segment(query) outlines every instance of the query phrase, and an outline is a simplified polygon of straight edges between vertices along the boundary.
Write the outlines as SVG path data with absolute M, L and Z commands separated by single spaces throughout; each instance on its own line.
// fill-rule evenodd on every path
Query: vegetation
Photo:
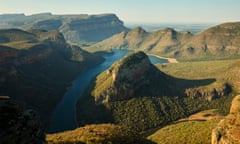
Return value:
M 38 41 L 38 40 L 34 34 L 20 30 L 16 29 L 11 29 L 7 30 L 0 30 L 0 45 L 1 45 L 18 49 L 28 49 L 32 47 L 37 44 L 39 44 Z
M 239 66 L 240 61 L 239 59 L 235 59 L 233 60 L 221 60 L 211 61 L 191 62 L 183 62 L 175 64 L 161 65 L 157 65 L 158 68 L 162 71 L 174 77 L 181 79 L 204 79 L 213 78 L 217 81 L 211 85 L 206 86 L 208 87 L 212 87 L 226 82 L 230 84 L 232 87 L 234 93 L 240 93 L 240 82 L 239 84 L 240 78 L 238 72 L 240 68 L 240 64 Z
M 228 114 L 231 102 L 234 95 L 239 92 L 239 84 L 238 82 L 240 78 L 238 75 L 239 67 L 239 60 L 223 60 L 219 61 L 189 62 L 174 64 L 158 65 L 158 68 L 165 73 L 170 75 L 160 75 L 162 80 L 160 80 L 156 77 L 150 82 L 155 82 L 157 83 L 152 83 L 145 87 L 142 87 L 131 99 L 104 103 L 105 104 L 96 104 L 94 100 L 93 93 L 98 88 L 98 83 L 103 84 L 109 81 L 105 81 L 102 79 L 108 79 L 107 72 L 100 74 L 96 81 L 94 80 L 78 103 L 78 116 L 79 124 L 82 125 L 92 123 L 113 122 L 127 127 L 140 132 L 149 129 L 165 125 L 176 120 L 187 117 L 192 114 L 207 109 L 218 109 L 220 113 L 224 115 Z M 188 97 L 183 93 L 187 88 L 192 89 L 196 89 L 200 92 L 206 89 L 208 90 L 216 89 L 224 83 L 229 83 L 233 88 L 232 94 L 224 95 L 208 101 L 208 100 L 196 97 Z M 170 93 L 165 93 L 169 95 L 163 95 L 159 91 L 162 86 L 172 88 Z M 99 88 L 102 90 L 103 86 Z M 151 74 L 147 76 L 151 77 Z
M 46 140 L 49 144 L 54 143 L 54 144 L 71 143 L 75 143 L 79 144 L 83 143 L 88 144 L 141 144 L 153 144 L 153 142 L 147 140 L 138 135 L 138 134 L 120 126 L 115 125 L 111 124 L 101 124 L 99 125 L 87 125 L 83 127 L 76 129 L 72 131 L 68 131 L 54 134 L 49 134 L 46 136 Z
M 0 95 L 7 95 L 16 100 L 22 101 L 26 105 L 33 108 L 39 112 L 44 123 L 47 124 L 49 120 L 53 110 L 64 94 L 68 85 L 74 80 L 78 74 L 89 67 L 99 63 L 104 59 L 99 56 L 94 55 L 87 52 L 78 47 L 67 44 L 62 34 L 57 31 L 33 30 L 25 31 L 17 29 L 8 29 L 4 30 L 0 30 Z
M 175 124 L 170 125 L 162 128 L 153 134 L 147 138 L 159 144 L 177 144 L 181 143 L 194 144 L 211 144 L 211 134 L 213 127 L 214 129 L 219 121 L 220 120 L 209 120 L 205 121 L 190 121 L 182 122 Z

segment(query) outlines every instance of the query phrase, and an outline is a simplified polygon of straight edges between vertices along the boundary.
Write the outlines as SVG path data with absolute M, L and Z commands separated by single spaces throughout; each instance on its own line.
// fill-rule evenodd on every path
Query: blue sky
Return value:
M 188 22 L 202 23 L 209 22 L 215 22 L 240 21 L 240 0 L 174 0 L 131 0 L 127 1 L 121 0 L 0 0 L 0 14 L 7 13 L 21 13 L 30 14 L 46 12 L 51 12 L 54 14 L 91 14 L 110 13 L 114 13 L 118 15 L 120 19 L 127 23 L 135 23 L 139 22 L 144 23 L 158 23 L 181 22 L 183 23 Z

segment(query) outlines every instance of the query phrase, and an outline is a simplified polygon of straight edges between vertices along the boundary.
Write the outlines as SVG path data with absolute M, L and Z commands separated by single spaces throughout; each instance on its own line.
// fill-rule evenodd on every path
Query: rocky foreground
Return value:
M 8 97 L 6 96 L 0 96 L 0 143 L 3 144 L 11 143 L 12 144 L 17 144 L 36 143 L 34 144 L 44 143 L 45 139 L 45 132 L 39 116 L 34 110 L 29 109 L 25 109 L 21 107 L 15 102 Z
M 226 118 L 219 122 L 218 126 L 212 131 L 212 144 L 239 144 L 240 142 L 240 94 L 233 99 L 229 115 L 227 116 L 226 117 Z

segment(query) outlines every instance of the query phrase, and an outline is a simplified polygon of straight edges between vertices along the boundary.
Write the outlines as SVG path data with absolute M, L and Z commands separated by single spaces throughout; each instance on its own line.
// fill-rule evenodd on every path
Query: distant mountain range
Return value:
M 178 32 L 171 28 L 167 28 L 150 33 L 146 32 L 142 27 L 138 27 L 130 31 L 125 31 L 115 35 L 103 41 L 91 46 L 86 48 L 91 51 L 96 51 L 107 50 L 117 48 L 135 50 L 140 50 L 157 55 L 176 58 L 180 60 L 193 60 L 220 59 L 235 58 L 240 56 L 240 22 L 233 23 L 227 23 L 215 26 L 208 29 L 198 34 L 194 35 L 189 32 Z
M 81 44 L 86 44 L 98 42 L 122 31 L 127 29 L 123 24 L 123 22 L 114 14 L 86 15 L 88 14 L 70 15 L 53 15 L 50 13 L 43 13 L 41 14 L 37 14 L 26 16 L 23 14 L 10 14 L 0 15 L 0 29 L 13 28 L 20 28 L 25 30 L 32 29 L 55 30 L 57 30 L 64 34 L 65 39 L 72 43 Z

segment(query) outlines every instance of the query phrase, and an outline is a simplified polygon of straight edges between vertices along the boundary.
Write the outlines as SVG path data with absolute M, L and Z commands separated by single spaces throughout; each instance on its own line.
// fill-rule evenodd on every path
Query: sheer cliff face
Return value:
M 73 43 L 81 44 L 85 44 L 98 42 L 122 31 L 127 30 L 124 26 L 122 21 L 114 14 L 91 15 L 60 15 L 42 14 L 38 14 L 40 15 L 26 16 L 22 15 L 18 16 L 11 15 L 3 17 L 0 17 L 1 22 L 0 23 L 0 28 L 16 28 L 14 27 L 27 29 L 31 28 L 49 30 L 58 30 L 63 33 L 64 37 L 69 41 Z
M 230 111 L 230 113 L 226 118 L 221 121 L 220 122 L 216 128 L 212 131 L 212 144 L 236 144 L 240 143 L 240 126 L 239 128 L 240 122 L 240 94 L 233 99 Z
M 113 35 L 121 32 L 127 29 L 123 26 L 123 22 L 119 20 L 117 16 L 112 14 L 110 15 L 104 15 L 88 16 L 87 18 L 83 19 L 80 18 L 71 20 L 68 24 L 64 24 L 60 29 L 61 32 L 65 35 L 66 39 L 76 43 L 83 42 L 83 43 L 92 42 L 97 42 L 112 36 Z

